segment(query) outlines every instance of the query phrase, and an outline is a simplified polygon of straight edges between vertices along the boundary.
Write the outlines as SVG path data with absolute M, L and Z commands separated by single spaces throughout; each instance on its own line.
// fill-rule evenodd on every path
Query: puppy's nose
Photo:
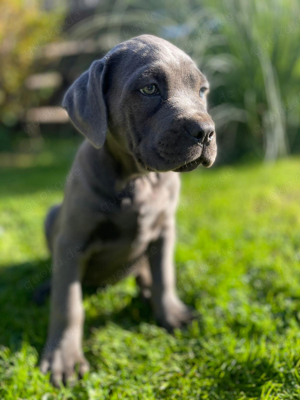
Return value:
M 199 142 L 203 143 L 204 141 L 208 141 L 208 142 L 212 140 L 214 135 L 214 127 L 212 124 L 208 123 L 192 122 L 194 123 L 189 123 L 188 130 L 189 134 L 195 138 L 198 139 Z

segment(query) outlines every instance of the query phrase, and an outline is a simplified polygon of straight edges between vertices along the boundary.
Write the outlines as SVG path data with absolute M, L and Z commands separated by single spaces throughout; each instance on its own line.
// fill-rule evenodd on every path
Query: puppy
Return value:
M 47 241 L 53 256 L 53 270 L 51 296 L 51 312 L 48 336 L 41 363 L 42 372 L 51 371 L 52 382 L 57 386 L 73 375 L 75 364 L 79 365 L 79 376 L 88 370 L 88 364 L 84 357 L 82 349 L 82 337 L 84 317 L 81 282 L 103 287 L 119 280 L 130 273 L 135 273 L 142 293 L 151 303 L 155 317 L 162 326 L 169 330 L 181 326 L 189 321 L 192 313 L 176 294 L 174 265 L 173 258 L 175 238 L 175 214 L 180 185 L 178 172 L 191 171 L 201 164 L 209 168 L 215 160 L 217 148 L 214 123 L 207 111 L 206 97 L 209 86 L 207 80 L 188 55 L 168 42 L 152 35 L 143 35 L 117 45 L 103 58 L 92 63 L 90 69 L 81 75 L 66 93 L 63 103 L 72 123 L 86 138 L 77 154 L 66 185 L 63 203 L 52 208 L 48 213 L 45 224 Z

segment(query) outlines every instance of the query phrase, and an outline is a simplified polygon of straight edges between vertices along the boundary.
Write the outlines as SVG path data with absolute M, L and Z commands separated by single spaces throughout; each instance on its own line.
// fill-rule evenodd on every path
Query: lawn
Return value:
M 68 141 L 45 144 L 45 150 L 35 156 L 16 155 L 12 166 L 0 169 L 0 400 L 35 399 L 41 400 L 64 399 L 190 399 L 229 400 L 256 399 L 267 400 L 300 399 L 300 159 L 292 158 L 267 166 L 256 164 L 198 170 L 182 176 L 182 193 L 178 213 L 178 235 L 176 255 L 179 294 L 184 301 L 198 310 L 200 316 L 185 330 L 169 334 L 156 324 L 147 305 L 140 300 L 134 280 L 129 278 L 106 291 L 92 292 L 87 289 L 83 292 L 86 315 L 84 349 L 92 371 L 73 388 L 54 389 L 36 367 L 46 337 L 49 309 L 49 301 L 43 306 L 36 306 L 32 300 L 33 289 L 50 275 L 50 262 L 42 231 L 42 222 L 48 207 L 62 198 L 63 184 L 76 147 Z

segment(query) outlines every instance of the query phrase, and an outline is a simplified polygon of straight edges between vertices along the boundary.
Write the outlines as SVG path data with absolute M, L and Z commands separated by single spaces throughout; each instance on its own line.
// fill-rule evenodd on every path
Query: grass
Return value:
M 32 294 L 35 287 L 50 275 L 50 262 L 42 232 L 42 223 L 47 207 L 62 199 L 62 187 L 75 150 L 75 144 L 61 142 L 46 146 L 47 150 L 37 155 L 16 161 L 17 166 L 3 167 L 0 171 L 0 344 L 0 399 L 40 399 L 44 400 L 63 399 L 179 399 L 240 400 L 244 399 L 289 400 L 300 398 L 300 216 L 299 208 L 300 190 L 299 159 L 293 158 L 281 161 L 271 166 L 254 165 L 203 169 L 182 176 L 183 185 L 178 214 L 178 237 L 176 256 L 179 294 L 184 301 L 197 309 L 201 316 L 186 329 L 171 335 L 156 325 L 147 306 L 141 302 L 133 279 L 129 278 L 106 291 L 92 293 L 85 289 L 84 300 L 86 315 L 84 349 L 91 366 L 91 372 L 73 388 L 54 389 L 36 367 L 46 336 L 49 310 L 49 303 L 39 307 L 32 302 Z

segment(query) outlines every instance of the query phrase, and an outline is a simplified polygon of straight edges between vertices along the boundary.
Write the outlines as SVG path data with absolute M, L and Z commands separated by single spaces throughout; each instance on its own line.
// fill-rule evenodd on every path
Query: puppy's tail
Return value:
M 45 233 L 47 245 L 50 251 L 51 253 L 52 251 L 52 247 L 53 237 L 58 218 L 59 212 L 60 212 L 61 204 L 59 204 L 50 208 L 46 216 L 44 224 Z

